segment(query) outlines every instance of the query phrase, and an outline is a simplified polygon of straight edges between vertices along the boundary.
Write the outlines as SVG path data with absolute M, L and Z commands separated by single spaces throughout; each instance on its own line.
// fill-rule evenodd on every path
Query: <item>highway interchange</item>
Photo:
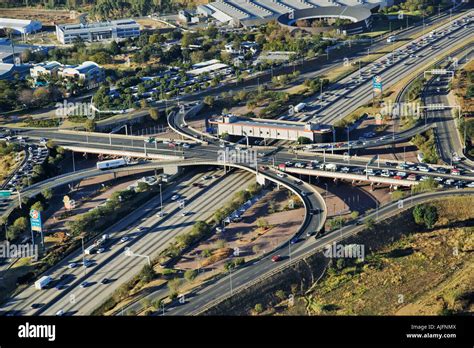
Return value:
M 300 195 L 305 205 L 307 213 L 299 231 L 302 241 L 294 245 L 287 243 L 281 246 L 277 252 L 283 256 L 285 263 L 291 263 L 289 252 L 293 261 L 310 252 L 314 252 L 330 242 L 344 238 L 361 230 L 364 226 L 352 225 L 344 227 L 337 233 L 326 235 L 319 239 L 305 238 L 306 234 L 319 231 L 325 219 L 325 204 L 320 195 L 307 183 L 299 183 L 291 176 L 283 176 L 276 171 L 276 165 L 291 161 L 293 165 L 300 162 L 307 166 L 313 161 L 336 163 L 340 166 L 349 167 L 357 166 L 357 170 L 372 168 L 378 170 L 395 170 L 398 161 L 383 162 L 363 158 L 326 155 L 288 149 L 259 148 L 258 164 L 227 165 L 240 168 L 209 182 L 209 187 L 202 191 L 191 184 L 201 179 L 202 174 L 188 174 L 174 190 L 165 190 L 163 194 L 166 215 L 162 217 L 156 215 L 160 203 L 158 198 L 139 209 L 104 232 L 112 234 L 113 239 L 106 252 L 90 256 L 94 264 L 90 267 L 67 267 L 73 261 L 80 264 L 82 251 L 78 250 L 47 272 L 58 279 L 65 274 L 72 274 L 72 279 L 64 289 L 59 290 L 55 288 L 39 291 L 31 285 L 1 307 L 2 311 L 19 314 L 34 315 L 52 315 L 63 309 L 68 314 L 88 314 L 109 297 L 118 286 L 135 275 L 146 262 L 141 257 L 124 257 L 124 247 L 129 245 L 136 254 L 155 256 L 177 235 L 184 232 L 195 221 L 204 219 L 214 213 L 216 197 L 231 197 L 231 193 L 250 183 L 256 171 L 267 179 L 285 186 Z M 167 156 L 165 162 L 138 164 L 133 169 L 148 169 L 161 167 L 167 163 L 171 166 L 217 164 L 216 152 L 223 148 L 217 142 L 210 140 L 207 145 L 198 145 L 199 136 L 180 126 L 185 117 L 174 124 L 182 132 L 196 141 L 187 149 L 183 140 L 174 148 L 170 148 L 168 143 L 145 144 L 143 137 L 112 137 L 104 135 L 38 130 L 23 131 L 23 135 L 32 139 L 47 138 L 62 146 L 74 146 L 86 149 L 112 149 L 136 153 L 138 157 L 146 157 L 145 153 Z M 223 277 L 192 294 L 192 299 L 182 304 L 168 307 L 166 312 L 173 314 L 198 314 L 212 303 L 227 296 L 232 281 L 234 289 L 243 288 L 275 270 L 272 251 L 262 259 L 235 271 L 231 276 Z M 365 82 L 358 86 L 354 85 L 344 98 L 343 93 L 331 91 L 332 97 L 326 99 L 328 105 L 315 111 L 314 116 L 326 123 L 332 123 L 371 99 L 371 75 L 364 73 Z M 416 51 L 417 58 L 404 57 L 413 60 L 407 65 L 403 64 L 400 53 L 397 63 L 373 72 L 381 75 L 388 85 L 409 75 L 411 71 L 429 62 L 432 48 L 421 48 Z M 24 194 L 31 197 L 47 187 L 55 187 L 101 174 L 100 170 L 88 169 L 71 173 L 36 184 L 25 189 Z M 470 24 L 466 24 L 436 40 L 436 53 L 440 54 L 451 49 L 467 36 L 472 35 Z M 463 179 L 466 183 L 474 180 L 467 166 L 462 176 L 437 172 L 435 167 L 430 173 L 414 167 L 405 170 L 420 176 L 425 175 L 447 179 Z M 445 96 L 432 91 L 445 86 L 445 79 L 440 79 L 439 83 L 430 83 L 427 90 L 425 103 L 447 103 Z M 455 195 L 470 194 L 473 190 L 465 189 L 426 194 L 412 197 L 409 205 L 450 194 Z M 366 216 L 376 215 L 379 220 L 397 212 L 399 208 L 396 202 Z M 176 192 L 186 199 L 186 211 L 193 212 L 183 217 L 177 202 L 168 200 Z M 458 139 L 450 133 L 453 129 L 452 122 L 440 122 L 448 128 L 442 128 L 442 144 L 446 143 L 446 139 Z M 460 144 L 442 145 L 442 157 L 446 163 L 447 155 L 455 149 L 461 149 Z M 338 85 L 353 84 L 357 72 L 343 80 Z M 121 244 L 119 239 L 126 235 L 131 236 L 131 240 Z M 447 110 L 437 117 L 451 119 L 450 114 Z M 105 276 L 112 281 L 106 284 L 99 283 Z M 80 287 L 84 281 L 91 282 L 88 286 Z M 406 139 L 397 134 L 397 141 Z M 128 168 L 121 168 L 113 171 L 124 171 Z M 137 231 L 138 227 L 144 227 L 144 231 Z M 16 201 L 11 201 L 10 209 Z M 98 296 L 97 287 L 101 290 Z

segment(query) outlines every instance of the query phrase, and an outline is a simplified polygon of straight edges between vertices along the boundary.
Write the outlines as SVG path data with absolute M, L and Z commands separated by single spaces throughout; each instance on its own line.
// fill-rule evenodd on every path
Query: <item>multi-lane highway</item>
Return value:
M 293 245 L 289 244 L 283 246 L 265 258 L 256 262 L 250 268 L 249 266 L 236 270 L 232 274 L 222 278 L 218 281 L 208 286 L 201 288 L 185 297 L 188 299 L 185 303 L 174 302 L 172 306 L 168 306 L 165 312 L 168 315 L 197 315 L 214 305 L 229 298 L 231 290 L 231 281 L 230 277 L 232 277 L 233 294 L 268 276 L 277 272 L 280 267 L 288 267 L 294 262 L 305 256 L 318 252 L 326 246 L 344 239 L 364 229 L 363 225 L 353 223 L 318 239 L 310 238 Z M 455 190 L 453 191 L 448 191 L 424 194 L 405 199 L 403 206 L 396 202 L 385 206 L 364 216 L 364 218 L 372 217 L 377 221 L 381 221 L 403 210 L 411 207 L 416 204 L 443 198 L 450 196 L 458 196 L 474 194 L 474 190 L 461 191 Z M 272 262 L 271 257 L 277 254 L 282 256 L 281 266 L 278 262 Z M 241 305 L 245 307 L 245 303 Z
M 474 31 L 470 25 L 474 15 L 472 11 L 465 15 L 466 22 L 460 20 L 459 25 L 448 24 L 437 30 L 437 34 L 432 36 L 427 34 L 421 38 L 409 43 L 393 52 L 388 54 L 367 66 L 356 72 L 339 81 L 337 85 L 326 92 L 327 97 L 322 104 L 317 99 L 308 103 L 313 110 L 307 117 L 315 119 L 324 124 L 332 124 L 347 115 L 359 106 L 363 105 L 372 99 L 372 78 L 377 75 L 381 77 L 384 89 L 410 75 L 412 71 L 420 68 L 432 61 L 434 55 L 440 55 L 447 52 L 460 43 L 465 42 L 466 38 L 471 37 Z
M 278 264 L 270 258 L 277 253 L 282 256 L 282 264 L 335 240 L 356 233 L 360 226 L 351 226 L 317 240 L 306 236 L 320 230 L 326 218 L 326 208 L 321 196 L 307 183 L 299 182 L 292 177 L 279 174 L 267 166 L 294 160 L 298 155 L 306 168 L 315 160 L 326 162 L 325 154 L 302 154 L 289 150 L 280 149 L 272 156 L 266 156 L 276 149 L 259 149 L 258 161 L 265 167 L 253 164 L 227 164 L 245 170 L 214 180 L 202 191 L 191 184 L 202 176 L 187 177 L 173 192 L 164 192 L 165 200 L 177 193 L 186 198 L 186 210 L 190 214 L 184 214 L 176 201 L 169 201 L 165 204 L 166 216 L 157 216 L 159 198 L 154 199 L 146 206 L 138 209 L 105 232 L 110 233 L 112 238 L 103 253 L 88 256 L 92 266 L 80 267 L 82 252 L 78 250 L 46 273 L 59 280 L 54 288 L 38 291 L 31 285 L 11 299 L 1 310 L 23 314 L 54 314 L 61 311 L 71 314 L 88 314 L 109 297 L 118 286 L 135 275 L 146 262 L 141 256 L 125 256 L 124 248 L 129 246 L 135 255 L 155 256 L 168 245 L 173 238 L 189 229 L 195 221 L 207 218 L 214 212 L 217 198 L 222 202 L 251 180 L 253 173 L 259 171 L 260 178 L 273 181 L 288 188 L 299 195 L 306 208 L 305 218 L 298 232 L 302 240 L 296 244 L 286 243 L 277 251 L 236 271 L 229 277 L 223 277 L 195 293 L 192 300 L 176 308 L 167 308 L 174 314 L 196 314 L 213 302 L 223 298 L 230 289 L 231 281 L 234 289 L 246 286 L 272 272 Z M 375 75 L 381 76 L 386 87 L 409 75 L 411 71 L 427 64 L 434 52 L 442 55 L 474 32 L 469 27 L 472 13 L 457 25 L 448 25 L 437 34 L 414 43 L 410 43 L 363 69 L 353 74 L 342 80 L 325 95 L 325 103 L 310 101 L 311 117 L 325 123 L 333 123 L 367 101 L 371 99 L 371 78 Z M 222 150 L 215 141 L 205 145 L 192 144 L 188 145 L 175 141 L 172 147 L 166 142 L 147 144 L 142 137 L 133 137 L 40 130 L 29 130 L 23 134 L 34 139 L 41 138 L 53 139 L 58 145 L 68 146 L 83 150 L 121 151 L 125 153 L 136 153 L 138 158 L 153 154 L 169 161 L 170 166 L 213 164 L 218 165 L 218 151 Z M 55 187 L 74 181 L 98 175 L 100 171 L 95 168 L 64 175 L 30 186 L 22 193 L 31 197 L 47 187 Z M 356 170 L 374 168 L 389 171 L 397 164 L 391 163 L 375 164 L 366 159 L 353 158 L 349 159 L 336 157 L 331 158 L 332 163 L 351 167 L 357 165 Z M 410 168 L 408 164 L 405 170 L 417 175 L 440 176 L 444 179 L 472 179 L 455 174 L 439 173 L 431 169 Z M 180 126 L 185 118 L 172 118 L 179 131 L 197 139 L 201 136 Z M 397 212 L 398 205 L 394 203 L 377 211 L 378 218 Z M 148 163 L 134 166 L 134 170 L 159 168 L 165 163 Z M 423 196 L 415 196 L 409 204 L 421 201 L 427 197 L 432 199 L 445 194 L 437 192 Z M 109 172 L 129 170 L 123 167 Z M 79 267 L 68 267 L 74 261 Z M 464 194 L 463 190 L 451 194 Z M 121 239 L 126 236 L 130 238 L 126 241 Z
M 232 194 L 252 183 L 252 175 L 247 172 L 237 172 L 222 176 L 222 170 L 206 174 L 218 174 L 218 178 L 202 180 L 204 174 L 200 173 L 187 177 L 172 189 L 166 190 L 163 195 L 165 216 L 159 216 L 160 200 L 158 196 L 150 202 L 104 232 L 110 234 L 111 240 L 103 253 L 85 256 L 93 264 L 88 267 L 82 267 L 81 249 L 75 252 L 46 273 L 59 281 L 52 289 L 37 290 L 31 285 L 11 299 L 1 310 L 29 315 L 34 314 L 52 315 L 61 310 L 70 314 L 89 314 L 104 301 L 122 284 L 137 274 L 146 262 L 145 258 L 125 256 L 124 250 L 127 246 L 136 254 L 149 256 L 153 259 L 178 235 L 190 230 L 196 221 L 209 219 L 215 211 L 215 204 L 217 200 L 223 204 L 232 198 Z M 181 199 L 185 199 L 185 208 L 180 208 L 179 200 L 171 200 L 172 195 L 179 195 Z M 191 185 L 195 182 L 205 183 L 206 188 L 202 189 Z M 100 283 L 105 277 L 110 281 L 106 284 Z M 67 266 L 73 262 L 77 264 L 73 269 Z M 127 241 L 121 242 L 122 237 L 128 237 Z M 87 286 L 80 286 L 85 282 L 89 282 Z M 185 216 L 181 215 L 185 211 Z
M 456 125 L 455 118 L 459 116 L 459 111 L 455 105 L 451 105 L 447 95 L 450 91 L 449 85 L 452 78 L 451 74 L 433 76 L 428 82 L 423 92 L 423 101 L 425 105 L 436 104 L 443 105 L 443 108 L 436 110 L 427 110 L 427 117 L 436 123 L 436 135 L 439 155 L 444 162 L 451 165 L 455 165 L 466 170 L 471 170 L 470 166 L 460 161 L 463 153 L 463 143 Z M 467 58 L 471 55 L 473 49 L 467 49 L 464 53 L 459 55 L 458 61 L 459 67 L 468 62 Z

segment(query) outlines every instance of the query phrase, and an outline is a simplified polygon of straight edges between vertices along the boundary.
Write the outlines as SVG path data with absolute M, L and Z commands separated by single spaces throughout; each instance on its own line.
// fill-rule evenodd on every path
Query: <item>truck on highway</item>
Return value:
M 116 168 L 128 165 L 128 162 L 123 158 L 119 158 L 121 159 L 118 159 L 102 161 L 96 163 L 97 169 L 102 170 L 114 168 Z
M 87 247 L 84 251 L 85 254 L 89 255 L 93 254 L 95 249 L 96 249 L 96 246 L 94 245 L 90 245 L 92 246 Z
M 52 282 L 53 278 L 49 276 L 44 276 L 35 282 L 35 288 L 39 290 L 41 290 L 45 288 Z
M 325 170 L 334 171 L 336 171 L 338 168 L 339 167 L 335 164 L 333 163 L 329 163 L 325 165 Z
M 306 107 L 306 103 L 301 103 L 297 104 L 294 108 L 295 113 L 296 112 L 300 112 L 304 110 Z
M 96 239 L 93 244 L 86 248 L 84 251 L 85 254 L 90 255 L 92 254 L 97 250 L 104 246 L 107 240 L 109 239 L 109 235 L 107 234 L 103 234 L 100 238 Z

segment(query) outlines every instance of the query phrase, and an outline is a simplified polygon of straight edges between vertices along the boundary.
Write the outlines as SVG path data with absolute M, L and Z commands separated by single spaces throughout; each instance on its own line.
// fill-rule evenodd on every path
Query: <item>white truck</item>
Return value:
M 94 242 L 91 246 L 87 247 L 84 251 L 85 254 L 89 255 L 93 254 L 95 250 L 100 248 L 103 247 L 107 239 L 109 239 L 109 235 L 107 234 L 103 234 L 101 237 L 94 241 Z
M 89 255 L 93 254 L 95 249 L 96 249 L 96 246 L 94 245 L 90 245 L 92 246 L 87 247 L 84 251 L 85 254 Z
M 44 276 L 35 282 L 35 288 L 39 290 L 41 290 L 45 288 L 48 284 L 50 284 L 53 279 L 52 277 L 48 276 Z
M 97 169 L 102 170 L 104 170 L 112 168 L 117 168 L 123 166 L 125 166 L 129 163 L 123 158 L 119 158 L 121 159 L 118 159 L 102 161 L 96 163 Z
M 306 103 L 301 103 L 297 104 L 294 108 L 294 111 L 297 112 L 303 111 L 305 108 L 306 107 Z
M 325 169 L 326 170 L 332 171 L 336 171 L 338 168 L 338 166 L 337 165 L 333 163 L 328 163 L 330 164 L 326 164 Z

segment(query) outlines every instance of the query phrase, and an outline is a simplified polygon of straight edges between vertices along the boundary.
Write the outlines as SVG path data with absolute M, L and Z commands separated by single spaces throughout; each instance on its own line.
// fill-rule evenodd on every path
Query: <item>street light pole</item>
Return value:
M 77 171 L 75 169 L 75 158 L 74 151 L 72 151 L 72 158 L 73 172 Z
M 85 259 L 84 242 L 84 237 L 81 238 L 82 250 L 82 255 L 83 263 L 84 273 L 84 277 L 86 274 L 86 270 Z
M 160 216 L 163 216 L 163 208 L 162 193 L 162 185 L 163 184 L 159 183 L 160 193 Z

